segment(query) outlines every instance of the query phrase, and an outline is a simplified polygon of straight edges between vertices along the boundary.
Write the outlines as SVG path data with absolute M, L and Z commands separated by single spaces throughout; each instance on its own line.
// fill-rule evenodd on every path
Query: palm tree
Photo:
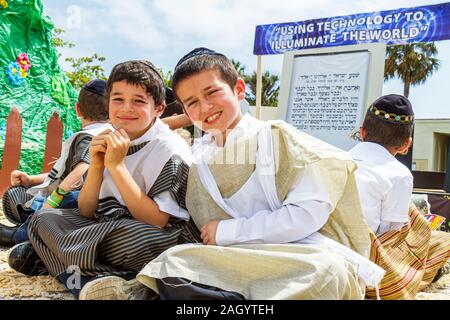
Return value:
M 436 58 L 438 51 L 433 41 L 428 43 L 415 43 L 403 45 L 392 45 L 387 47 L 385 65 L 385 70 L 384 75 L 385 81 L 398 76 L 404 82 L 404 96 L 408 98 L 411 85 L 417 85 L 425 83 L 428 77 L 432 75 L 434 71 L 438 70 L 441 62 Z
M 279 83 L 279 79 L 278 75 L 271 74 L 269 71 L 265 71 L 262 75 L 261 104 L 263 106 L 272 106 L 276 107 L 278 104 L 278 97 L 280 89 Z M 257 74 L 258 73 L 254 72 L 250 75 L 243 78 L 249 87 L 247 95 L 247 101 L 252 105 L 256 105 L 256 82 Z
M 278 106 L 278 97 L 280 88 L 279 85 L 279 78 L 277 75 L 273 75 L 267 70 L 262 76 L 261 106 Z M 246 74 L 245 69 L 247 67 L 237 60 L 231 59 L 231 61 L 238 73 L 241 78 L 243 78 L 247 85 L 246 99 L 250 105 L 256 106 L 256 72 L 254 72 L 250 75 Z
M 245 78 L 246 74 L 245 75 L 245 70 L 246 66 L 241 63 L 241 62 L 237 60 L 231 59 L 231 61 L 235 68 L 241 78 Z
M 163 80 L 164 85 L 167 87 L 171 87 L 173 78 L 173 74 L 171 70 L 168 70 L 166 73 L 162 68 L 158 68 L 158 70 Z

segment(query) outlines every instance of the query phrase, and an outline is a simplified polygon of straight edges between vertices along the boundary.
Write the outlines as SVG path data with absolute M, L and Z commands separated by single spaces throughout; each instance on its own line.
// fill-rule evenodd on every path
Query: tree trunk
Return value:
M 407 99 L 409 96 L 410 84 L 409 82 L 405 82 L 404 85 L 404 95 Z

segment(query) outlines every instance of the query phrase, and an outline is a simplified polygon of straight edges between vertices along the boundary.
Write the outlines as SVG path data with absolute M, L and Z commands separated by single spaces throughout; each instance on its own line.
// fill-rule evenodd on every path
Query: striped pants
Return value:
M 17 206 L 20 205 L 24 206 L 26 202 L 32 199 L 33 197 L 26 193 L 29 187 L 18 185 L 19 186 L 14 186 L 7 189 L 4 194 L 2 198 L 2 202 L 3 210 L 5 216 L 12 224 L 19 225 L 25 222 L 22 216 L 19 212 Z
M 47 267 L 50 274 L 56 276 L 70 269 L 79 268 L 80 274 L 86 276 L 92 276 L 104 274 L 122 275 L 126 273 L 140 271 L 145 265 L 167 249 L 181 243 L 191 243 L 200 241 L 198 231 L 193 223 L 178 220 L 172 221 L 163 229 L 131 219 L 123 219 L 104 222 L 98 222 L 94 220 L 81 217 L 78 209 L 45 209 L 37 212 L 31 219 L 28 231 L 29 238 L 34 248 Z

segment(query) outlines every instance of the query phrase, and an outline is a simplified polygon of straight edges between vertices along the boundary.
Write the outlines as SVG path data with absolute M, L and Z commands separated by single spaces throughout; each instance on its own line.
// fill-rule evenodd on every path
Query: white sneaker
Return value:
M 133 291 L 143 285 L 139 283 L 136 279 L 128 280 L 122 278 L 117 276 L 106 276 L 90 281 L 83 286 L 80 292 L 79 296 L 79 300 L 128 300 L 130 297 Z

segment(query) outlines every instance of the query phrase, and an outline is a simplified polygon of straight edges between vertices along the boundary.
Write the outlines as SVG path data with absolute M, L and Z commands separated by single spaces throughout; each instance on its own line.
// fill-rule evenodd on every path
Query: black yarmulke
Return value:
M 82 87 L 83 89 L 93 93 L 101 96 L 105 96 L 106 94 L 106 81 L 98 79 L 94 79 L 89 82 Z
M 399 115 L 414 115 L 411 103 L 407 98 L 401 95 L 394 94 L 390 94 L 381 97 L 372 103 L 375 107 L 379 109 L 389 113 L 393 113 Z
M 388 94 L 390 95 L 385 95 L 375 100 L 369 108 L 369 111 L 379 118 L 385 121 L 393 123 L 406 124 L 410 123 L 414 121 L 414 114 L 411 103 L 407 98 L 401 95 L 393 94 Z
M 177 64 L 175 68 L 176 69 L 177 69 L 179 65 L 180 65 L 186 61 L 196 56 L 205 55 L 214 55 L 225 56 L 222 54 L 207 48 L 203 47 L 199 47 L 194 49 L 180 59 Z

